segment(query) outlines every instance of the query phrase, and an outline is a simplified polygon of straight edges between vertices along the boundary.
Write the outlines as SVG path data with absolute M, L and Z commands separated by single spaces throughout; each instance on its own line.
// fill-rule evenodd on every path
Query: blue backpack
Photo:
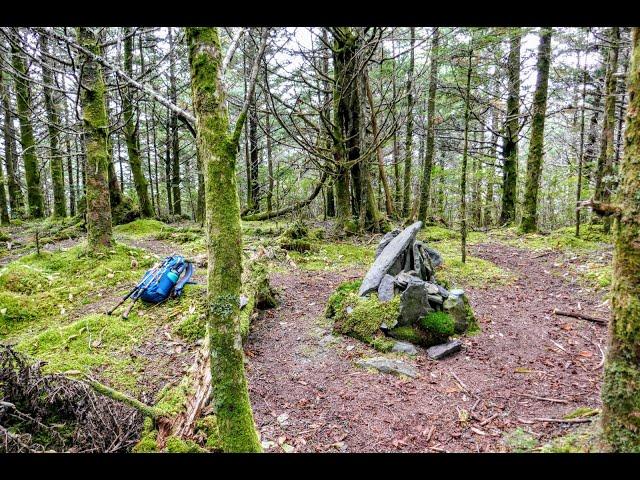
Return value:
M 192 263 L 185 260 L 182 256 L 177 255 L 173 255 L 166 258 L 160 266 L 154 269 L 148 270 L 139 285 L 141 291 L 140 298 L 144 301 L 150 303 L 160 303 L 170 297 L 176 297 L 180 296 L 184 287 L 188 283 L 195 283 L 190 281 L 194 268 Z

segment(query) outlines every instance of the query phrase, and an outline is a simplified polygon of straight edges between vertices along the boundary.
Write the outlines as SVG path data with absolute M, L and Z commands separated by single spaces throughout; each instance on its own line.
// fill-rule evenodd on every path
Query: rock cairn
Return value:
M 398 327 L 410 327 L 419 332 L 425 329 L 424 320 L 431 312 L 445 312 L 454 320 L 453 333 L 459 334 L 465 332 L 474 320 L 470 307 L 463 290 L 459 289 L 448 290 L 436 280 L 436 268 L 443 263 L 441 254 L 415 238 L 423 224 L 419 221 L 402 230 L 396 229 L 384 235 L 377 248 L 374 262 L 364 278 L 358 293 L 360 297 L 365 297 L 376 291 L 380 302 L 390 302 L 396 295 L 400 295 L 400 312 L 395 324 L 381 324 L 380 329 L 395 337 L 394 331 L 400 331 Z M 449 342 L 454 352 L 460 348 L 460 341 Z M 437 357 L 442 359 L 445 342 L 437 351 Z

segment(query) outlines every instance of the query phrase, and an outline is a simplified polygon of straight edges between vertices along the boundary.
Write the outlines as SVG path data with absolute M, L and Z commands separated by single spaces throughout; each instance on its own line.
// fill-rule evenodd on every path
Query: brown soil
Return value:
M 331 335 L 331 325 L 322 317 L 327 298 L 341 281 L 362 276 L 364 271 L 312 272 L 298 270 L 271 276 L 272 284 L 281 290 L 282 304 L 255 319 L 246 347 L 248 379 L 255 419 L 263 441 L 273 441 L 267 451 L 282 451 L 282 443 L 304 452 L 344 451 L 351 452 L 422 452 L 437 451 L 478 452 L 506 450 L 502 435 L 521 426 L 543 442 L 568 431 L 576 425 L 536 420 L 540 418 L 560 418 L 581 406 L 600 407 L 599 390 L 607 326 L 551 314 L 554 308 L 577 310 L 602 318 L 608 318 L 608 307 L 599 294 L 582 287 L 565 273 L 558 254 L 538 254 L 499 244 L 482 244 L 471 248 L 471 252 L 517 274 L 518 279 L 510 285 L 466 289 L 482 330 L 478 335 L 463 338 L 463 351 L 439 361 L 430 361 L 422 348 L 417 358 L 402 358 L 419 369 L 419 379 L 405 379 L 361 369 L 354 364 L 357 359 L 381 354 L 354 339 Z

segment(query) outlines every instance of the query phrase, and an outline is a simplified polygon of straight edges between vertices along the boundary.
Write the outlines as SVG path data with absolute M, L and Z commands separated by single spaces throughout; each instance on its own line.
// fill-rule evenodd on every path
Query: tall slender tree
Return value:
M 189 58 L 193 104 L 196 118 L 197 150 L 205 175 L 206 230 L 208 250 L 208 311 L 207 315 L 213 397 L 223 449 L 228 452 L 259 452 L 261 447 L 255 428 L 243 365 L 243 354 L 238 313 L 242 265 L 242 240 L 236 170 L 237 153 L 240 133 L 246 118 L 246 110 L 241 113 L 234 130 L 230 132 L 225 96 L 219 67 L 222 61 L 218 32 L 215 27 L 186 29 Z M 254 88 L 257 64 L 255 74 L 248 93 Z
M 403 182 L 403 194 L 402 215 L 406 217 L 409 215 L 411 207 L 411 180 L 412 182 L 411 172 L 413 160 L 413 109 L 414 105 L 413 88 L 415 57 L 414 49 L 415 43 L 415 27 L 410 27 L 410 52 L 409 67 L 406 86 L 407 96 L 407 114 L 405 144 L 405 156 Z
M 502 205 L 500 219 L 501 224 L 509 224 L 515 220 L 516 208 L 517 178 L 518 150 L 518 138 L 520 131 L 519 109 L 520 97 L 520 64 L 521 32 L 520 28 L 513 28 L 509 37 L 510 46 L 507 67 L 508 87 L 507 110 L 504 127 L 503 160 Z
M 632 42 L 631 64 L 628 77 L 628 93 L 629 103 L 627 111 L 624 154 L 621 165 L 621 180 L 615 206 L 609 206 L 606 212 L 615 214 L 613 274 L 611 297 L 612 317 L 609 326 L 609 347 L 607 352 L 602 389 L 603 413 L 603 429 L 605 438 L 613 450 L 621 452 L 640 452 L 640 248 L 640 28 L 634 27 L 632 33 Z
M 105 98 L 105 86 L 101 65 L 88 55 L 80 53 L 80 103 L 82 111 L 83 137 L 87 159 L 86 178 L 86 188 L 88 243 L 88 247 L 91 252 L 101 251 L 111 246 L 112 242 L 112 229 L 108 179 L 109 156 L 108 151 L 108 119 Z M 77 27 L 77 38 L 80 45 L 95 55 L 101 55 L 101 42 L 94 29 L 86 27 Z
M 29 213 L 34 218 L 41 218 L 45 215 L 44 206 L 44 197 L 40 177 L 40 169 L 36 151 L 36 144 L 31 116 L 32 114 L 31 89 L 26 62 L 25 63 L 22 41 L 18 28 L 13 28 L 12 33 L 11 49 L 12 53 L 12 64 L 14 71 L 15 93 L 16 91 L 18 117 L 20 125 L 20 139 L 24 163 Z
M 124 133 L 127 146 L 128 157 L 134 184 L 140 205 L 140 212 L 143 217 L 153 217 L 153 210 L 148 191 L 148 183 L 144 175 L 142 168 L 142 162 L 140 153 L 139 130 L 139 121 L 134 113 L 133 96 L 133 89 L 129 84 L 123 85 L 122 105 L 124 120 Z M 124 69 L 127 75 L 133 76 L 133 46 L 134 36 L 130 27 L 123 27 L 124 43 Z
M 552 29 L 548 27 L 542 27 L 540 33 L 540 42 L 538 52 L 536 86 L 534 96 L 532 125 L 527 164 L 527 178 L 525 188 L 525 197 L 521 230 L 525 233 L 534 232 L 538 230 L 537 217 L 538 196 L 542 171 L 544 148 L 544 129 L 546 113 L 549 72 L 551 61 L 551 45 Z

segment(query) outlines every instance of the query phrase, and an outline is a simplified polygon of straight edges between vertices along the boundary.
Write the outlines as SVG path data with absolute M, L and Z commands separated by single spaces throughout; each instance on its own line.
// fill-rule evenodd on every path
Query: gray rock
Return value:
M 416 347 L 412 344 L 407 342 L 396 341 L 391 351 L 399 353 L 405 353 L 409 355 L 414 356 L 418 354 Z
M 374 358 L 361 359 L 356 362 L 357 365 L 367 368 L 373 368 L 383 373 L 388 373 L 398 375 L 405 375 L 414 378 L 420 376 L 416 368 L 399 360 L 392 360 L 385 357 L 372 357 Z
M 406 250 L 407 246 L 411 244 L 422 225 L 422 221 L 418 221 L 408 227 L 392 239 L 375 260 L 374 263 L 366 275 L 359 290 L 359 295 L 363 296 L 377 289 L 383 277 L 390 269 L 401 254 Z
M 427 280 L 426 271 L 424 264 L 423 258 L 418 245 L 418 242 L 414 242 L 412 247 L 413 263 L 413 269 L 417 272 L 418 276 L 424 280 Z
M 375 253 L 375 258 L 377 258 L 384 249 L 401 231 L 400 229 L 394 229 L 384 235 L 379 243 Z
M 454 320 L 455 325 L 454 328 L 456 333 L 461 333 L 467 330 L 468 326 L 467 314 L 464 294 L 460 295 L 453 294 L 456 290 L 449 291 L 449 296 L 443 303 L 443 311 L 449 314 Z
M 395 285 L 396 285 L 402 289 L 404 289 L 409 285 L 424 285 L 425 282 L 422 279 L 415 275 L 415 272 L 411 271 L 404 271 L 397 274 L 394 280 Z
M 240 295 L 239 302 L 239 308 L 241 309 L 245 307 L 248 303 L 248 297 L 247 297 L 244 295 Z
M 382 279 L 378 288 L 378 297 L 381 302 L 385 302 L 389 301 L 393 299 L 395 286 L 394 282 L 395 278 L 387 273 Z
M 444 299 L 439 295 L 434 295 L 428 294 L 428 299 L 430 303 L 438 305 L 443 305 Z
M 452 340 L 452 341 L 442 344 L 431 347 L 427 349 L 427 354 L 431 359 L 438 360 L 458 351 L 461 350 L 462 342 L 458 340 Z
M 400 254 L 400 255 L 393 264 L 388 270 L 387 273 L 393 276 L 397 275 L 398 274 L 403 271 L 404 267 L 405 259 L 406 255 L 406 251 Z
M 448 290 L 447 290 L 443 287 L 439 285 L 437 285 L 439 290 L 438 294 L 444 298 L 444 299 L 448 298 L 450 294 Z
M 411 325 L 421 318 L 434 310 L 430 305 L 424 283 L 422 284 L 409 284 L 406 289 L 401 295 L 400 308 L 400 318 L 397 323 L 401 326 L 406 326 Z
M 434 268 L 437 267 L 443 263 L 443 259 L 440 253 L 436 250 L 425 245 L 424 249 L 429 257 L 432 265 Z
M 438 285 L 430 282 L 428 282 L 425 284 L 427 293 L 430 294 L 434 295 L 439 294 L 439 290 Z

